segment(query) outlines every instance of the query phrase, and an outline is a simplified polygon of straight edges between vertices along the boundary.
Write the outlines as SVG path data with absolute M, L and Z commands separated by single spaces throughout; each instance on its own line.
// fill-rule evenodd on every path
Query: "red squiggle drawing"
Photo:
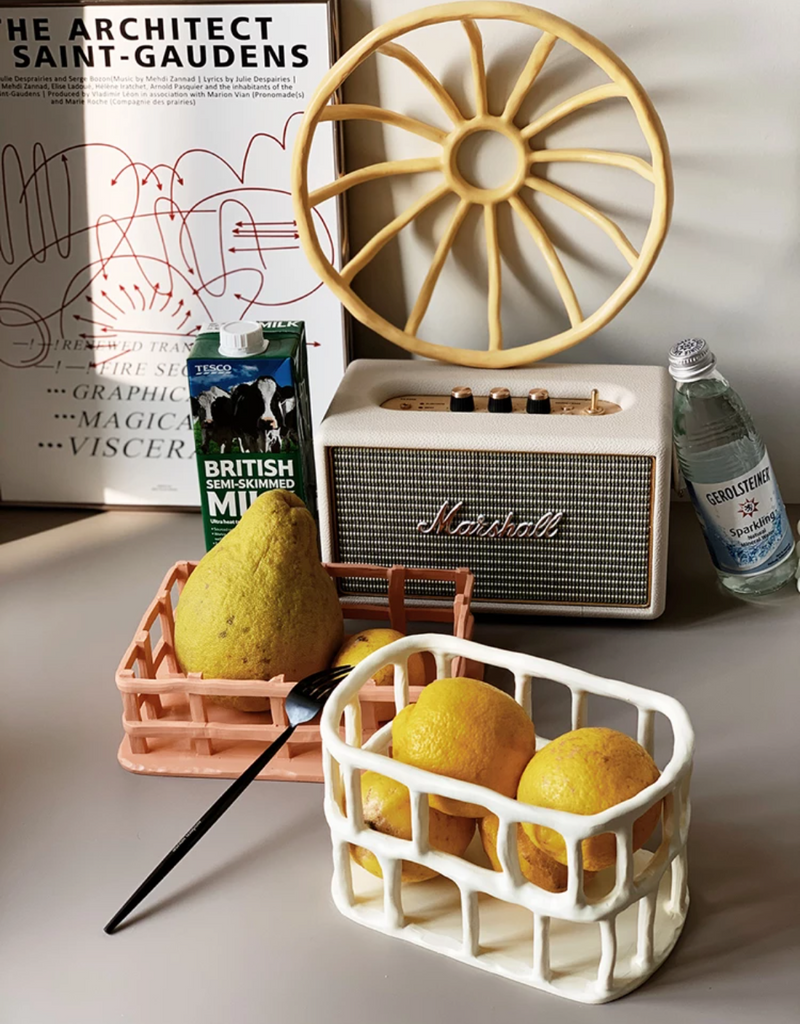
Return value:
M 150 162 L 111 143 L 89 141 L 48 153 L 43 142 L 36 142 L 26 155 L 9 143 L 0 152 L 0 264 L 0 326 L 0 363 L 22 370 L 45 364 L 56 340 L 66 349 L 110 349 L 87 365 L 106 368 L 145 345 L 151 351 L 191 336 L 204 320 L 244 317 L 252 308 L 290 306 L 322 288 L 302 256 L 289 192 L 269 182 L 275 147 L 286 153 L 290 128 L 300 112 L 293 113 L 278 134 L 257 133 L 248 140 L 240 160 L 201 148 L 187 149 L 168 161 Z M 335 241 L 323 217 L 317 213 L 319 236 L 333 259 Z

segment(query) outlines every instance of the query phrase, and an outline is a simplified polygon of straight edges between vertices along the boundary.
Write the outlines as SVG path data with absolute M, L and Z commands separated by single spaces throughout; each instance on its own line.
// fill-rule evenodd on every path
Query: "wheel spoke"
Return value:
M 527 140 L 548 128 L 558 121 L 578 110 L 606 99 L 625 96 L 624 90 L 613 82 L 577 94 L 558 104 L 535 119 L 521 131 L 522 137 Z
M 342 270 L 340 276 L 344 283 L 348 284 L 377 254 L 380 250 L 408 224 L 426 209 L 450 192 L 449 185 L 442 184 L 419 199 L 406 210 L 395 218 L 363 246 L 361 250 L 352 258 Z
M 639 259 L 639 254 L 616 223 L 589 203 L 574 194 L 547 180 L 534 176 L 529 176 L 525 182 L 526 186 L 552 198 L 564 204 L 585 217 L 590 221 L 603 230 L 614 243 L 632 268 Z
M 434 142 L 442 144 L 448 134 L 442 130 L 415 118 L 368 104 L 332 104 L 324 108 L 320 116 L 320 121 L 369 120 L 383 123 L 398 127 Z
M 464 117 L 453 99 L 447 91 L 430 71 L 416 56 L 403 46 L 395 43 L 386 43 L 378 52 L 399 60 L 412 71 L 431 93 L 456 126 L 464 121 Z
M 551 33 L 543 32 L 540 38 L 534 47 L 526 64 L 516 83 L 507 103 L 502 116 L 506 121 L 513 121 L 555 44 L 558 38 Z
M 578 326 L 584 319 L 573 287 L 546 231 L 530 209 L 516 194 L 509 199 L 510 205 L 526 226 L 538 247 L 547 264 L 560 295 L 572 327 Z
M 467 200 L 462 198 L 448 227 L 437 248 L 430 267 L 411 313 L 405 326 L 406 333 L 415 334 L 427 310 L 443 266 L 454 243 L 457 234 L 472 204 Z
M 441 168 L 441 157 L 432 157 L 382 162 L 360 168 L 342 176 L 335 181 L 312 192 L 309 196 L 309 206 L 314 207 L 334 196 L 358 184 L 390 176 L 433 171 Z
M 472 19 L 463 19 L 462 24 L 469 40 L 472 70 L 475 93 L 475 111 L 477 116 L 488 113 L 488 106 L 487 87 L 482 38 L 481 31 Z
M 531 164 L 558 162 L 578 162 L 599 164 L 620 167 L 633 171 L 652 183 L 656 181 L 653 166 L 641 158 L 630 154 L 582 148 L 570 149 L 535 150 L 531 153 L 530 160 Z
M 496 351 L 503 348 L 501 309 L 501 263 L 497 223 L 497 204 L 487 204 L 484 208 L 484 219 L 488 272 L 488 309 L 489 351 Z

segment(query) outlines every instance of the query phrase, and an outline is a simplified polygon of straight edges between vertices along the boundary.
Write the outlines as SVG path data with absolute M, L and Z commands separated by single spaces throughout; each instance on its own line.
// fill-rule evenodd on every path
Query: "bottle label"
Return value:
M 761 461 L 744 475 L 725 482 L 713 483 L 687 482 L 688 489 L 704 530 L 713 562 L 720 571 L 731 574 L 754 575 L 768 571 L 790 556 L 794 541 L 785 508 L 774 478 L 769 456 L 766 452 Z

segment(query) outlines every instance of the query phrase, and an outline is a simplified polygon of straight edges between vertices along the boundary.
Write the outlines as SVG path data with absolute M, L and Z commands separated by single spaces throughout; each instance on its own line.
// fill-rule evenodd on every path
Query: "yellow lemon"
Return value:
M 541 851 L 517 824 L 517 842 L 519 861 L 523 876 L 530 882 L 550 892 L 561 892 L 567 889 L 567 868 L 556 860 Z M 480 836 L 484 849 L 495 871 L 502 871 L 497 851 L 498 817 L 490 813 L 478 822 Z
M 469 678 L 450 678 L 435 680 L 423 690 L 417 702 L 406 707 L 394 718 L 392 730 L 393 755 L 396 759 L 432 772 L 483 786 L 511 797 L 515 795 L 519 778 L 535 750 L 534 727 L 528 715 L 512 698 L 489 684 Z M 486 814 L 486 808 L 431 794 L 431 806 L 448 814 L 477 818 Z
M 539 751 L 525 769 L 519 783 L 517 798 L 524 803 L 586 815 L 594 814 L 611 807 L 635 795 L 658 779 L 660 771 L 644 748 L 629 736 L 609 728 L 584 728 L 561 735 Z M 583 841 L 583 866 L 590 871 L 602 870 L 616 862 L 616 842 L 613 834 L 606 833 Z M 563 864 L 567 863 L 566 849 L 563 837 L 555 830 L 523 823 L 523 830 L 540 849 Z M 633 847 L 638 850 L 651 835 L 659 819 L 661 805 L 660 801 L 635 821 L 633 828 Z
M 388 628 L 375 628 L 365 630 L 346 638 L 334 661 L 332 666 L 348 665 L 355 666 L 376 650 L 404 637 L 404 633 Z M 408 670 L 409 684 L 413 686 L 421 686 L 425 684 L 426 676 L 422 654 L 412 654 L 408 660 Z M 375 683 L 379 685 L 392 685 L 394 681 L 394 667 L 390 664 L 378 671 L 374 677 Z
M 362 775 L 361 784 L 364 820 L 369 827 L 379 832 L 407 840 L 412 838 L 411 806 L 408 789 L 397 781 L 374 772 L 368 771 Z M 460 856 L 465 852 L 474 834 L 475 820 L 445 815 L 431 808 L 429 812 L 429 842 L 434 849 Z M 382 872 L 377 857 L 369 850 L 351 844 L 351 855 L 356 862 L 372 874 L 382 878 Z M 435 876 L 437 872 L 411 861 L 403 861 L 401 877 L 403 882 L 413 882 L 425 880 Z

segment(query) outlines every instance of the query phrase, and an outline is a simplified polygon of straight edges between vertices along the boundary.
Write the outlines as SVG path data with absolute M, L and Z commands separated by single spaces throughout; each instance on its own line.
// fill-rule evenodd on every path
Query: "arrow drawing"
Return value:
M 121 314 L 125 311 L 110 297 L 106 291 L 101 291 L 101 296 L 118 310 Z
M 75 320 L 95 325 L 101 327 L 105 331 L 114 329 L 110 326 L 102 323 L 82 316 L 74 313 L 73 317 Z
M 87 295 L 86 298 L 88 302 L 98 309 L 98 311 L 107 316 L 113 320 L 117 319 L 111 312 L 106 310 L 95 301 L 92 297 Z
M 275 251 L 282 250 L 295 250 L 299 248 L 299 246 L 259 246 L 255 247 L 231 247 L 227 250 L 232 253 L 253 252 Z

